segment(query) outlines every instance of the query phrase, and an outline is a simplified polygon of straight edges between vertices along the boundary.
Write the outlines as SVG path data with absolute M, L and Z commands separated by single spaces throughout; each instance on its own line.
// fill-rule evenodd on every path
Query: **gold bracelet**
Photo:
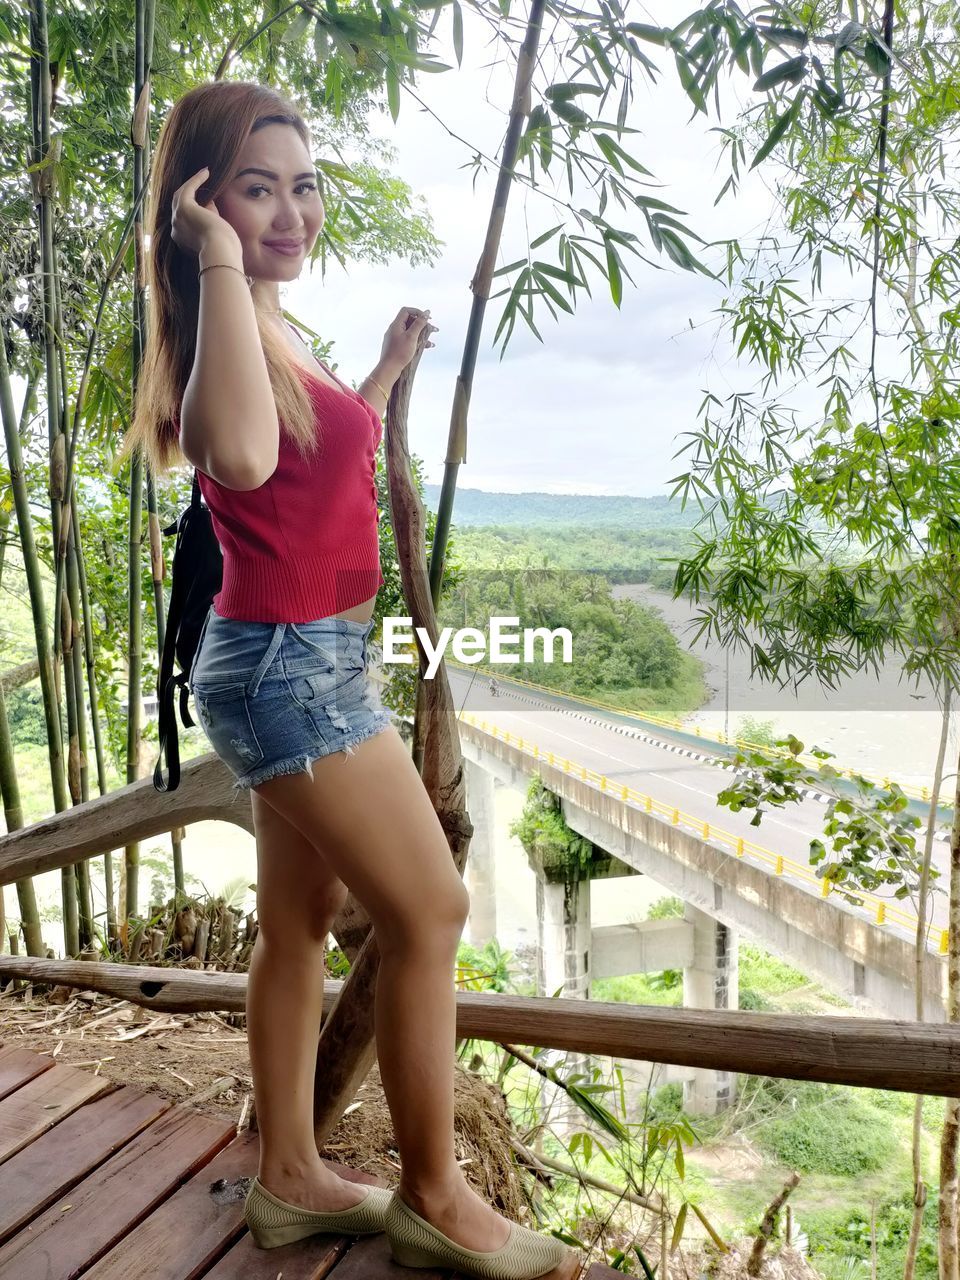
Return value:
M 241 273 L 249 284 L 249 278 L 246 273 L 232 264 L 222 263 L 217 263 L 215 264 L 209 264 L 200 269 L 198 273 L 198 278 L 201 277 L 204 272 L 215 267 L 228 267 Z
M 374 377 L 370 375 L 367 380 L 373 383 L 378 389 L 384 397 L 385 401 L 389 401 L 390 395 Z

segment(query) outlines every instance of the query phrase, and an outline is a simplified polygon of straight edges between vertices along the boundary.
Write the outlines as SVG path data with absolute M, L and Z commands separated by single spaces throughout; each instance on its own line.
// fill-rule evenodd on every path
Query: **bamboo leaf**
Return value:
M 633 1247 L 645 1276 L 647 1280 L 655 1280 L 656 1270 L 656 1265 L 652 1267 L 639 1245 L 634 1244 Z
M 745 74 L 749 68 L 749 52 L 754 36 L 753 28 L 748 27 L 740 36 L 732 48 L 732 57 L 741 71 Z
M 457 0 L 453 0 L 453 34 L 454 48 L 458 66 L 462 66 L 463 48 L 463 23 L 461 7 Z
M 769 40 L 779 43 L 794 44 L 800 47 L 805 47 L 809 41 L 809 35 L 801 29 L 785 26 L 758 26 L 759 31 Z
M 355 68 L 357 64 L 356 53 L 350 42 L 335 26 L 331 25 L 329 31 L 331 38 L 336 46 L 338 51 L 345 62 L 350 66 Z
M 622 299 L 623 285 L 620 265 L 615 246 L 607 239 L 605 242 L 606 250 L 607 271 L 612 299 L 619 309 Z
M 305 33 L 313 18 L 312 14 L 305 10 L 301 10 L 285 29 L 280 38 L 282 43 L 292 42 L 301 38 Z
M 851 47 L 855 42 L 864 29 L 860 23 L 854 20 L 850 20 L 841 30 L 837 35 L 835 39 L 835 48 L 837 52 L 841 52 L 846 49 Z
M 421 71 L 433 73 L 443 72 L 452 70 L 451 66 L 438 61 L 425 52 L 417 52 L 410 55 L 406 60 L 408 64 Z
M 558 225 L 543 233 L 532 241 L 530 245 L 531 249 L 538 247 L 553 236 L 557 231 L 562 230 L 563 223 Z M 537 265 L 541 265 L 541 269 L 548 269 L 542 263 Z
M 712 272 L 693 255 L 688 248 L 672 229 L 659 225 L 659 232 L 663 247 L 671 259 L 684 270 L 699 270 L 704 274 L 712 276 Z
M 676 1251 L 682 1239 L 688 1208 L 688 1202 L 685 1201 L 681 1206 L 676 1218 L 670 1246 L 671 1252 Z
M 400 106 L 399 81 L 396 66 L 392 61 L 387 64 L 385 75 L 389 110 L 394 123 L 397 122 Z
M 528 259 L 522 258 L 495 270 L 491 273 L 493 277 L 511 272 L 526 264 Z
M 645 41 L 664 47 L 667 43 L 668 29 L 644 23 L 632 22 L 626 24 L 626 30 L 631 34 Z
M 325 24 L 318 20 L 315 24 L 313 35 L 313 42 L 314 54 L 318 62 L 322 64 L 326 61 L 329 55 L 329 39 Z
M 565 270 L 548 263 L 538 263 L 537 265 L 540 271 L 564 282 L 574 286 L 580 282 L 576 276 L 569 268 Z
M 696 1203 L 689 1202 L 691 1208 L 701 1222 L 711 1238 L 714 1244 L 723 1252 L 729 1252 L 729 1248 L 722 1238 L 709 1221 Z
M 584 125 L 590 122 L 590 116 L 574 103 L 561 98 L 553 103 L 554 112 L 561 118 L 574 125 Z
M 607 160 L 622 176 L 623 170 L 620 160 L 613 145 L 611 145 L 612 140 L 606 134 L 598 133 L 596 137 L 597 144 Z
M 647 169 L 608 134 L 597 132 L 596 136 L 598 144 L 607 156 L 607 148 L 611 149 L 615 154 L 632 168 L 645 176 L 652 176 L 651 172 Z M 611 163 L 615 162 L 611 158 Z
M 801 55 L 782 63 L 762 74 L 755 82 L 753 86 L 755 91 L 763 92 L 787 82 L 796 84 L 803 78 L 809 60 L 806 55 Z
M 617 116 L 617 123 L 618 131 L 623 129 L 628 108 L 630 83 L 629 78 L 624 78 L 623 86 Z
M 535 263 L 533 270 L 537 280 L 541 287 L 557 304 L 570 314 L 573 314 L 573 309 L 569 303 L 549 280 L 538 271 Z
M 588 93 L 596 95 L 601 95 L 603 91 L 599 86 L 593 84 L 580 82 L 561 82 L 549 86 L 545 92 L 545 96 L 555 103 L 561 101 L 569 100 L 573 96 L 579 93 Z
M 695 74 L 684 55 L 678 52 L 676 56 L 677 69 L 681 84 L 688 96 L 694 104 L 697 111 L 707 112 L 704 94 L 697 83 Z
M 788 109 L 776 120 L 769 134 L 754 157 L 750 167 L 754 168 L 764 160 L 783 137 L 797 116 L 803 97 L 799 95 Z
M 879 78 L 883 78 L 887 73 L 890 67 L 890 59 L 886 49 L 872 37 L 867 42 L 864 49 L 864 58 L 871 71 Z

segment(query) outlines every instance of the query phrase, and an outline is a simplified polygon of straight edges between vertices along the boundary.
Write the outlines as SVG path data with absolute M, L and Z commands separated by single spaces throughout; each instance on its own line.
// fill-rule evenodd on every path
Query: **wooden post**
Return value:
M 366 936 L 330 1014 L 324 1019 L 319 1037 L 314 1090 L 315 1137 L 319 1146 L 324 1142 L 355 1095 L 376 1058 L 374 1003 L 379 957 L 375 936 Z M 425 512 L 412 480 L 413 469 L 406 437 L 411 384 L 430 329 L 423 329 L 417 351 L 392 388 L 387 433 L 387 456 L 391 520 L 397 547 L 403 589 L 414 629 L 422 627 L 436 647 L 439 635 L 425 555 Z M 443 662 L 434 679 L 419 681 L 413 756 L 420 764 L 421 778 L 445 832 L 457 870 L 462 875 L 473 829 L 466 812 L 465 764 L 460 751 L 455 708 Z M 421 673 L 427 666 L 427 656 L 420 650 Z M 451 1043 L 451 1070 L 455 1045 Z

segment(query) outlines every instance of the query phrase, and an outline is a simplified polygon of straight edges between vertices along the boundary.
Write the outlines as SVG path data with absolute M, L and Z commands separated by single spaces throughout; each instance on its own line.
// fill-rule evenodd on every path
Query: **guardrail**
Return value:
M 582 764 L 542 748 L 536 743 L 505 730 L 469 712 L 462 711 L 457 718 L 531 756 L 595 786 L 599 791 L 614 795 L 625 803 L 665 818 L 673 825 L 680 825 L 716 845 L 727 846 L 738 856 L 771 868 L 775 875 L 787 875 L 815 888 L 823 898 L 829 897 L 833 889 L 830 879 L 817 876 L 806 866 L 695 816 L 687 814 L 678 807 L 666 804 L 623 783 L 616 782 Z M 918 925 L 918 916 L 874 894 L 864 891 L 857 894 L 858 904 L 874 925 L 895 924 L 915 935 Z M 926 930 L 926 944 L 943 956 L 948 950 L 948 930 L 929 923 Z
M 794 758 L 791 753 L 769 745 L 756 743 L 744 738 L 729 738 L 721 729 L 715 737 L 702 731 L 699 726 L 689 726 L 674 718 L 657 716 L 651 713 L 640 713 L 618 705 L 537 684 L 512 675 L 508 677 L 486 668 L 479 668 L 482 674 L 510 686 L 516 685 L 541 695 L 549 696 L 580 704 L 586 709 L 598 709 L 614 713 L 638 724 L 670 730 L 700 739 L 706 744 L 761 751 L 788 759 Z M 850 780 L 860 777 L 889 788 L 895 780 L 888 775 L 878 775 L 863 769 L 844 768 L 833 764 L 841 776 Z M 903 793 L 928 804 L 931 798 L 931 789 L 927 786 L 918 786 L 909 783 L 897 782 Z M 479 671 L 476 666 L 459 662 L 445 654 L 444 662 L 466 673 Z M 800 753 L 796 758 L 812 769 L 818 769 L 823 762 L 805 753 Z M 953 803 L 938 799 L 938 807 L 952 811 Z

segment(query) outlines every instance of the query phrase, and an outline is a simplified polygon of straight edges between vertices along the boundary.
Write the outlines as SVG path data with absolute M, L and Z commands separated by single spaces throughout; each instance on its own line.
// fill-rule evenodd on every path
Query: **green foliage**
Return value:
M 751 988 L 745 987 L 741 984 L 738 991 L 738 1008 L 747 1011 L 770 1011 L 774 1009 L 773 1003 L 763 994 Z
M 851 1208 L 827 1208 L 805 1212 L 801 1224 L 808 1235 L 810 1263 L 828 1280 L 868 1280 L 869 1270 L 871 1224 L 870 1204 L 862 1202 Z M 913 1213 L 912 1199 L 908 1194 L 881 1200 L 876 1204 L 877 1280 L 902 1280 L 904 1259 Z M 938 1280 L 936 1237 L 937 1196 L 930 1194 L 924 1207 L 915 1275 L 916 1280 Z
M 682 1002 L 682 984 L 661 982 L 655 973 L 633 974 L 591 980 L 591 998 L 598 1001 L 669 1007 L 679 1007 Z
M 811 981 L 804 973 L 782 961 L 771 953 L 753 943 L 741 942 L 738 949 L 739 984 L 761 991 L 767 995 L 774 996 L 809 986 Z
M 684 904 L 681 898 L 675 897 L 665 897 L 652 902 L 647 912 L 647 919 L 654 920 L 684 917 Z
M 776 739 L 775 722 L 771 720 L 760 720 L 748 715 L 739 718 L 738 724 L 733 736 L 737 739 L 758 745 L 767 746 L 773 746 Z
M 796 1109 L 759 1126 L 756 1131 L 757 1141 L 784 1164 L 801 1172 L 828 1174 L 853 1177 L 882 1168 L 898 1149 L 899 1139 L 883 1113 L 859 1099 L 850 1091 L 823 1086 L 822 1094 L 813 1105 L 798 1105 Z
M 10 728 L 11 737 L 14 749 L 30 745 L 46 747 L 47 740 L 42 697 L 39 682 L 23 685 L 15 688 L 5 695 L 6 710 Z
M 545 569 L 511 569 L 505 566 L 494 571 L 476 570 L 461 579 L 459 591 L 444 596 L 440 625 L 458 629 L 470 626 L 487 635 L 491 617 L 517 618 L 516 631 L 527 628 L 566 629 L 571 633 L 571 661 L 565 663 L 560 645 L 555 645 L 551 661 L 549 650 L 537 643 L 528 657 L 518 642 L 516 662 L 496 662 L 491 655 L 476 667 L 488 674 L 512 676 L 583 697 L 595 697 L 627 708 L 638 703 L 643 691 L 669 690 L 684 678 L 688 657 L 661 616 L 627 599 L 614 599 L 606 578 L 596 574 L 568 573 Z
M 456 964 L 459 988 L 472 990 L 515 991 L 513 957 L 512 953 L 502 947 L 496 938 L 490 938 L 481 949 L 462 939 L 458 944 Z
M 660 1126 L 677 1120 L 683 1112 L 683 1085 L 678 1082 L 670 1082 L 652 1091 L 647 1102 L 647 1116 L 651 1123 Z
M 524 808 L 520 818 L 510 824 L 510 834 L 518 838 L 529 855 L 550 877 L 578 879 L 589 869 L 595 850 L 594 844 L 569 828 L 562 816 L 558 797 L 545 786 L 536 774 L 528 785 Z
M 915 838 L 924 821 L 919 815 L 908 812 L 908 798 L 896 782 L 881 786 L 858 774 L 844 780 L 845 790 L 840 789 L 841 773 L 827 762 L 833 754 L 813 746 L 809 754 L 825 763 L 814 769 L 799 760 L 805 745 L 792 735 L 775 741 L 776 754 L 759 749 L 740 749 L 733 758 L 737 779 L 718 793 L 717 803 L 739 813 L 744 808 L 754 808 L 751 825 L 760 826 L 766 803 L 778 808 L 804 800 L 805 788 L 817 789 L 831 795 L 824 811 L 823 834 L 831 841 L 833 858 L 829 858 L 826 844 L 818 838 L 811 838 L 809 860 L 846 900 L 857 905 L 863 900 L 860 892 L 892 887 L 895 899 L 911 897 L 919 891 L 924 858 Z M 928 875 L 933 882 L 941 873 L 933 866 Z
M 884 46 L 877 8 L 852 21 L 837 8 L 778 9 L 772 23 L 721 6 L 695 13 L 671 34 L 696 110 L 723 109 L 705 90 L 727 72 L 769 96 L 718 125 L 731 170 L 716 199 L 737 190 L 749 156 L 772 152 L 768 186 L 778 206 L 758 239 L 726 242 L 726 293 L 717 320 L 745 368 L 740 382 L 721 395 L 705 389 L 698 426 L 683 447 L 690 464 L 673 482 L 675 496 L 694 499 L 703 513 L 692 554 L 679 565 L 674 588 L 700 604 L 703 630 L 750 653 L 752 674 L 781 684 L 813 678 L 833 690 L 850 674 L 893 662 L 927 688 L 960 683 L 960 634 L 945 622 L 958 592 L 960 478 L 956 427 L 960 203 L 952 157 L 957 123 L 957 6 L 934 6 L 918 18 L 897 10 L 895 58 Z M 793 32 L 786 42 L 769 34 L 782 22 Z M 699 33 L 695 54 L 686 41 Z

